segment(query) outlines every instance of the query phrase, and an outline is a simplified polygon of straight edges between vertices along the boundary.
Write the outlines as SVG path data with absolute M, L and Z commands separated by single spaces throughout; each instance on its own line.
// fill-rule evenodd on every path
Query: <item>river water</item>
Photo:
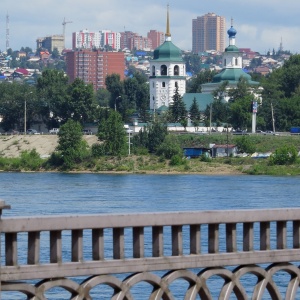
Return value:
M 244 175 L 229 176 L 187 175 L 111 174 L 73 174 L 51 173 L 0 173 L 0 199 L 11 205 L 11 209 L 3 211 L 3 216 L 22 216 L 64 214 L 89 214 L 182 211 L 216 210 L 239 209 L 299 207 L 300 203 L 298 196 L 300 192 L 299 177 L 250 176 Z M 1 299 L 26 299 L 18 296 L 7 295 L 3 293 Z

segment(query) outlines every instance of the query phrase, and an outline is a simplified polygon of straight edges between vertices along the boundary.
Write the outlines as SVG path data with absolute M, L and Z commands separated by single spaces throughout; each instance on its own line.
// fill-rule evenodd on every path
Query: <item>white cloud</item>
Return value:
M 35 47 L 35 42 L 38 37 L 54 34 L 62 34 L 63 30 L 62 22 L 64 18 L 73 22 L 66 25 L 66 33 L 67 45 L 71 47 L 71 36 L 73 32 L 85 29 L 92 31 L 107 29 L 118 31 L 129 30 L 145 36 L 150 29 L 165 31 L 166 13 L 167 2 L 163 3 L 159 0 L 146 1 L 126 0 L 87 0 L 83 1 L 65 0 L 61 1 L 55 0 L 33 0 L 27 1 L 15 0 L 12 5 L 11 0 L 1 0 L 0 29 L 0 49 L 4 50 L 6 38 L 6 27 L 5 20 L 7 11 L 10 18 L 10 47 L 16 50 L 23 46 Z M 297 52 L 300 47 L 300 39 L 298 39 L 300 28 L 298 13 L 300 9 L 300 1 L 293 0 L 285 1 L 280 0 L 264 1 L 258 0 L 246 1 L 228 0 L 224 1 L 220 0 L 201 1 L 189 0 L 169 0 L 170 6 L 170 16 L 172 39 L 175 44 L 183 49 L 192 49 L 192 19 L 207 13 L 212 12 L 225 17 L 229 29 L 231 16 L 234 20 L 234 27 L 238 30 L 237 41 L 237 46 L 250 48 L 256 51 L 262 51 L 278 47 L 282 36 L 285 49 Z

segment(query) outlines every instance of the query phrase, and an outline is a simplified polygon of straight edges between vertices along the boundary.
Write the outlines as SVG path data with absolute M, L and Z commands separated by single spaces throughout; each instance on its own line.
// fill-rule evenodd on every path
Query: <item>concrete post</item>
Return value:
M 1 252 L 1 243 L 2 245 L 1 240 L 2 226 L 1 217 L 3 208 L 4 209 L 10 209 L 10 206 L 5 204 L 5 202 L 0 200 L 0 257 L 2 257 Z M 1 259 L 0 262 L 0 294 L 2 290 L 1 285 L 2 280 L 1 277 Z M 0 297 L 1 299 L 1 295 Z

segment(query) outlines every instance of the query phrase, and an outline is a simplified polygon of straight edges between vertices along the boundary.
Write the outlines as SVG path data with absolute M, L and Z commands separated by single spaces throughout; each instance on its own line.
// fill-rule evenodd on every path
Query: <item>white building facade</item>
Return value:
M 167 28 L 165 36 L 165 42 L 160 46 L 154 50 L 154 58 L 150 62 L 150 75 L 149 79 L 150 91 L 150 109 L 154 111 L 162 107 L 168 107 L 173 102 L 173 98 L 176 88 L 182 97 L 186 90 L 186 72 L 185 63 L 183 60 L 181 50 L 171 42 L 171 36 L 169 28 L 169 13 L 167 19 Z

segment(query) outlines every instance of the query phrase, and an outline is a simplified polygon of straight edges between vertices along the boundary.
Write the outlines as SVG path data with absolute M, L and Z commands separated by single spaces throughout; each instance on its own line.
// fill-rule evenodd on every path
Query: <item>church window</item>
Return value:
M 235 59 L 235 64 L 238 65 L 238 58 Z
M 155 66 L 152 66 L 152 76 L 155 76 Z
M 226 66 L 226 59 L 224 59 L 224 66 Z
M 167 75 L 167 66 L 165 65 L 161 65 L 161 75 Z
M 179 67 L 180 66 L 176 65 L 174 67 L 174 75 L 179 75 Z
M 176 80 L 175 85 L 175 87 L 178 88 L 178 82 Z
M 165 87 L 165 82 L 162 82 L 162 87 Z

